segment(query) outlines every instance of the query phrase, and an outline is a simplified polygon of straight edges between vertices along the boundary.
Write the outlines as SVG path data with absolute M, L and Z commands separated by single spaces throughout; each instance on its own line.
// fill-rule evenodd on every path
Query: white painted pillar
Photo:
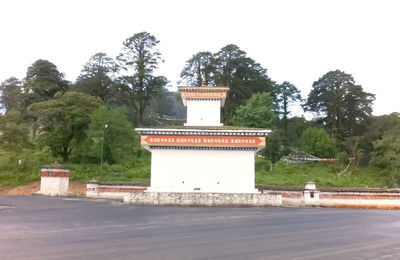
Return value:
M 87 184 L 86 193 L 86 197 L 97 198 L 99 197 L 99 193 L 98 188 L 99 188 L 99 184 L 96 180 L 92 179 L 94 180 L 88 182 Z
M 37 192 L 37 194 L 53 196 L 65 196 L 69 195 L 68 192 L 69 181 L 70 173 L 69 169 L 65 166 L 54 163 L 56 164 L 44 165 L 41 170 L 41 182 L 40 191 Z
M 305 207 L 306 206 L 319 206 L 320 201 L 319 198 L 319 190 L 316 189 L 316 184 L 313 182 L 310 181 L 305 184 L 304 192 L 303 190 L 304 198 Z

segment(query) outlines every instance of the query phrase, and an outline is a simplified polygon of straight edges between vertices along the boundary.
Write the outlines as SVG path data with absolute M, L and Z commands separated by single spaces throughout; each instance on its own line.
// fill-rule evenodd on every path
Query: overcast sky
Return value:
M 14 75 L 22 79 L 25 75 L 27 67 L 38 59 L 46 59 L 55 64 L 68 80 L 74 81 L 79 74 L 84 63 L 96 52 L 105 52 L 114 58 L 120 51 L 124 40 L 136 33 L 146 31 L 157 37 L 160 41 L 159 47 L 165 61 L 156 72 L 169 78 L 171 86 L 176 87 L 179 76 L 186 60 L 199 51 L 216 51 L 228 44 L 236 44 L 250 56 L 268 70 L 268 75 L 276 82 L 290 81 L 302 91 L 303 98 L 307 97 L 313 82 L 330 70 L 338 69 L 353 75 L 357 84 L 361 84 L 365 91 L 377 94 L 373 114 L 378 115 L 400 111 L 400 1 L 387 1 L 383 0 L 369 1 L 337 1 L 304 1 L 296 0 L 257 1 L 253 0 L 239 1 L 206 0 L 196 1 L 130 1 L 114 0 L 106 1 L 62 0 L 42 1 L 0 0 L 0 82 Z

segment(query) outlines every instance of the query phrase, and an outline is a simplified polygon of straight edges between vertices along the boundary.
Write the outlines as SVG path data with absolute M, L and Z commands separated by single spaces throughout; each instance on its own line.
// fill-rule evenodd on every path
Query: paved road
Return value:
M 400 259 L 400 211 L 386 211 L 316 208 L 224 208 L 202 207 L 152 207 L 125 205 L 115 201 L 68 198 L 54 198 L 38 196 L 0 196 L 0 259 Z

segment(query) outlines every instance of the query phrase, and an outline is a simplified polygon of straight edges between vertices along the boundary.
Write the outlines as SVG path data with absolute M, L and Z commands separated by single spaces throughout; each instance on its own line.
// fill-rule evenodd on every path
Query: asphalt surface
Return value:
M 162 207 L 125 205 L 116 201 L 75 198 L 55 198 L 39 196 L 0 196 L 0 259 L 400 259 L 400 211 L 336 209 L 326 208 L 239 208 L 195 207 Z

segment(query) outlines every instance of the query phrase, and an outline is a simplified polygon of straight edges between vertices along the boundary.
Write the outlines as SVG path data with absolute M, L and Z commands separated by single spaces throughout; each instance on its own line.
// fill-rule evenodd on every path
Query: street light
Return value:
M 101 140 L 102 140 L 101 147 L 101 167 L 102 169 L 103 159 L 103 155 L 104 139 L 105 130 L 108 126 L 108 124 L 105 124 L 104 128 L 103 129 L 103 134 Z

